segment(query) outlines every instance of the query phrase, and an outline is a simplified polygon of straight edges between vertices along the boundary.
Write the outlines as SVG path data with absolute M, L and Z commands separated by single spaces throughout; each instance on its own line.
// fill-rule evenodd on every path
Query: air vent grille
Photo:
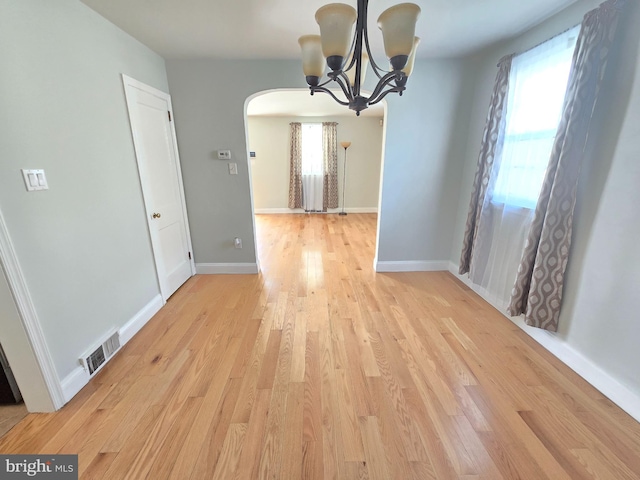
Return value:
M 119 334 L 115 333 L 105 341 L 103 345 L 105 352 L 106 358 L 110 358 L 120 347 Z
M 106 360 L 104 353 L 103 347 L 101 346 L 91 354 L 86 360 L 87 366 L 89 370 L 91 376 Z
M 119 350 L 120 346 L 119 334 L 116 332 L 112 334 L 90 353 L 84 354 L 80 361 L 84 368 L 88 371 L 90 376 L 94 375 L 106 362 L 110 358 Z

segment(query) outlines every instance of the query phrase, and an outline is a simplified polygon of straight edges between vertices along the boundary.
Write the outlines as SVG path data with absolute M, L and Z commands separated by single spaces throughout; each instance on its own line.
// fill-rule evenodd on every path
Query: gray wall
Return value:
M 254 60 L 167 60 L 167 69 L 176 119 L 176 125 L 196 263 L 255 263 L 244 115 L 245 100 L 254 93 L 277 88 L 305 87 L 300 61 Z M 409 260 L 447 260 L 449 256 L 462 162 L 447 162 L 449 153 L 457 148 L 458 139 L 452 135 L 463 84 L 463 67 L 460 61 L 420 61 L 416 67 L 403 97 L 388 95 L 388 107 L 378 261 Z M 226 163 L 213 159 L 217 149 L 230 149 L 239 169 L 239 176 L 229 176 Z M 245 247 L 241 251 L 233 248 L 234 236 L 241 236 Z
M 584 161 L 576 210 L 572 250 L 566 276 L 565 291 L 559 330 L 556 338 L 592 361 L 609 375 L 640 396 L 640 376 L 637 368 L 640 363 L 638 344 L 640 329 L 637 296 L 640 291 L 640 255 L 637 246 L 640 235 L 640 189 L 640 77 L 639 73 L 640 3 L 629 1 L 592 122 L 589 147 Z M 466 115 L 470 122 L 463 178 L 463 190 L 460 198 L 451 258 L 453 262 L 458 263 L 471 186 L 487 109 L 498 59 L 506 53 L 522 51 L 581 21 L 583 14 L 600 4 L 599 0 L 583 0 L 517 39 L 491 49 L 468 60 L 478 65 L 475 100 L 470 104 Z
M 167 60 L 167 69 L 173 104 L 189 220 L 196 263 L 256 263 L 247 156 L 248 152 L 245 128 L 245 100 L 253 94 L 265 90 L 284 87 L 304 87 L 304 80 L 299 62 L 294 61 L 232 60 Z M 216 150 L 231 149 L 232 160 L 238 164 L 238 175 L 228 175 L 227 162 L 216 160 Z M 243 240 L 243 249 L 235 249 L 233 243 L 234 236 Z
M 328 117 L 270 117 L 256 116 L 248 118 L 249 149 L 256 152 L 256 158 L 251 160 L 251 167 L 254 207 L 258 211 L 262 209 L 288 209 L 290 122 L 308 123 L 337 122 L 338 143 L 338 167 L 339 207 L 343 206 L 342 197 L 344 149 L 339 146 L 340 141 L 351 141 L 347 156 L 346 201 L 345 208 L 356 208 L 377 209 L 379 200 L 380 174 L 382 159 L 382 140 L 384 127 L 380 125 L 381 118 L 373 117 L 357 117 L 349 110 L 350 116 Z
M 460 122 L 458 112 L 471 98 L 469 85 L 466 79 L 469 72 L 461 61 L 453 60 L 417 61 L 404 96 L 389 99 L 384 159 L 382 201 L 380 215 L 380 232 L 377 261 L 445 261 L 449 259 L 456 211 L 460 189 L 460 174 L 464 165 L 456 154 L 466 136 L 466 122 Z
M 168 89 L 163 59 L 76 0 L 0 0 L 0 66 L 0 204 L 58 373 L 61 380 L 78 366 L 78 358 L 112 327 L 119 328 L 159 293 L 158 289 L 120 74 L 124 73 L 162 90 Z M 20 168 L 44 168 L 51 188 L 47 191 L 27 193 Z

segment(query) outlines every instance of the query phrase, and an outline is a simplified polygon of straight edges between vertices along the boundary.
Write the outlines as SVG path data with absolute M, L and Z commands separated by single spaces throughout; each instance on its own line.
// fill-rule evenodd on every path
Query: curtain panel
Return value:
M 303 207 L 302 180 L 302 130 L 301 123 L 293 122 L 290 125 L 290 149 L 289 162 L 290 166 L 289 185 L 289 194 L 288 207 L 294 209 Z
M 477 241 L 479 221 L 487 192 L 492 171 L 494 170 L 494 162 L 499 161 L 505 127 L 505 117 L 510 72 L 513 54 L 503 57 L 498 64 L 498 71 L 490 104 L 475 175 L 463 241 L 463 246 L 460 260 L 459 273 L 464 274 L 470 271 L 471 262 L 475 245 Z
M 323 175 L 324 179 L 323 188 L 323 211 L 327 211 L 328 208 L 338 208 L 338 165 L 337 142 L 337 122 L 323 122 Z
M 558 129 L 551 156 L 512 292 L 508 312 L 513 316 L 524 313 L 528 325 L 557 332 L 563 288 L 564 275 L 570 251 L 573 217 L 579 173 L 588 136 L 590 123 L 601 83 L 606 67 L 608 55 L 617 26 L 620 11 L 626 2 L 619 0 L 609 0 L 585 15 L 574 54 L 573 65 L 565 98 L 562 117 Z

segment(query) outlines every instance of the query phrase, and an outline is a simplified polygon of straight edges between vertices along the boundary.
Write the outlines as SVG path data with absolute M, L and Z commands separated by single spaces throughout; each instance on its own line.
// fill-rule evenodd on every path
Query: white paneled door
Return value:
M 174 127 L 172 123 L 171 99 L 169 95 L 123 75 L 123 80 L 141 183 L 161 294 L 165 301 L 189 278 L 195 273 L 185 205 L 181 173 Z

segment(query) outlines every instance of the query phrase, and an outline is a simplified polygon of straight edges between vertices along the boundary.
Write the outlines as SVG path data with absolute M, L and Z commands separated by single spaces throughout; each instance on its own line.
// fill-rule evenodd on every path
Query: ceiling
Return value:
M 270 59 L 299 58 L 298 36 L 319 32 L 314 16 L 316 10 L 331 0 L 81 0 L 86 4 L 165 58 L 266 58 Z M 461 56 L 488 45 L 519 34 L 575 2 L 570 0 L 414 0 L 422 9 L 416 33 L 422 40 L 417 56 L 425 58 Z M 388 7 L 400 2 L 396 0 L 371 0 L 369 4 L 369 27 L 373 52 L 381 57 L 381 38 L 375 23 L 379 14 Z M 343 0 L 355 7 L 356 0 Z

